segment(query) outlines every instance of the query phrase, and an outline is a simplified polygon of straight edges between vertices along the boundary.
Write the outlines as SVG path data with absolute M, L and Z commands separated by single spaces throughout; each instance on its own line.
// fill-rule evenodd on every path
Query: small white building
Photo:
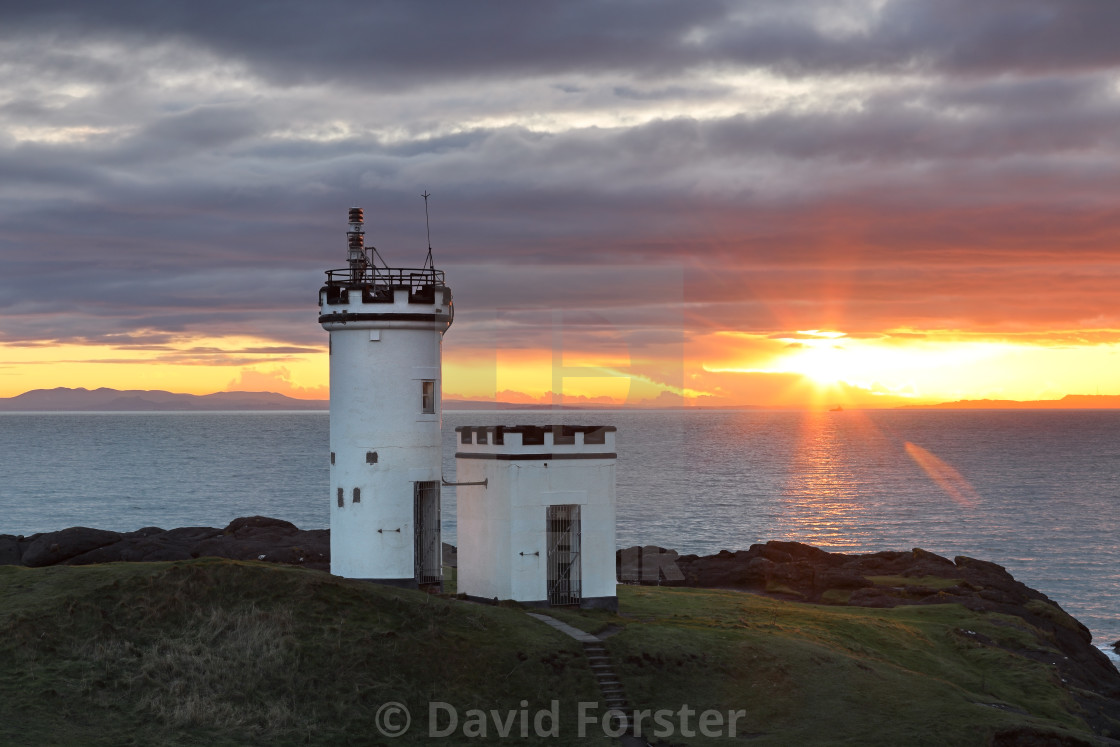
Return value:
M 510 600 L 536 605 L 573 605 L 617 609 L 615 546 L 616 508 L 615 485 L 615 426 L 548 425 L 544 426 L 460 426 L 457 430 L 458 591 L 472 598 Z
M 389 268 L 373 247 L 364 247 L 364 213 L 359 207 L 349 211 L 347 268 L 327 271 L 327 281 L 319 293 L 319 322 L 330 334 L 330 487 L 331 573 L 411 588 L 442 582 L 442 547 L 440 530 L 441 444 L 441 343 L 453 319 L 451 292 L 430 258 L 423 268 Z

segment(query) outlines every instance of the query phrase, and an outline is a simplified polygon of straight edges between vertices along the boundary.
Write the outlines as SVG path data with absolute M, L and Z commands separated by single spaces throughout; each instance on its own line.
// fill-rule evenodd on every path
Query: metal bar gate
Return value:
M 442 557 L 440 499 L 440 481 L 419 481 L 414 483 L 414 576 L 418 585 L 438 584 L 442 581 Z
M 580 537 L 580 505 L 553 505 L 546 508 L 547 533 L 547 596 L 550 606 L 578 605 L 581 600 Z

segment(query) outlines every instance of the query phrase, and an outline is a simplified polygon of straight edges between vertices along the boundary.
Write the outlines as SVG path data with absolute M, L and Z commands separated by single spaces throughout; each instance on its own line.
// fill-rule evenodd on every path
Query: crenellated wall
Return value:
M 533 604 L 548 604 L 548 532 L 547 511 L 549 506 L 579 506 L 579 568 L 581 606 L 617 607 L 615 567 L 615 430 L 614 426 L 526 425 L 457 427 L 458 563 L 458 591 L 473 597 L 507 599 Z

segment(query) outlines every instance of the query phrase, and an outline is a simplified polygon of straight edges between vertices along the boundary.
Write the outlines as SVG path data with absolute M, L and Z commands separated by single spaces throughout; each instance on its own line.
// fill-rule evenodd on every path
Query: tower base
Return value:
M 416 590 L 422 588 L 414 578 L 402 578 L 398 579 L 388 578 L 356 578 L 353 580 L 363 581 L 392 587 Z M 438 585 L 442 588 L 442 581 Z M 425 586 L 430 586 L 426 583 Z
M 618 596 L 604 596 L 602 597 L 587 597 L 580 600 L 578 607 L 582 609 L 592 609 L 618 612 Z M 518 601 L 514 603 L 527 607 L 545 610 L 555 607 L 545 598 L 544 600 Z M 502 601 L 495 598 L 485 598 L 466 594 L 466 599 L 473 602 L 492 605 Z

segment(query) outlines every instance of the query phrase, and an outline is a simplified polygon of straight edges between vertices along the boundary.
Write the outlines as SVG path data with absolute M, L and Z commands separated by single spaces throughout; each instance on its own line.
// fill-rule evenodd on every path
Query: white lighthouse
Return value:
M 320 323 L 330 334 L 330 484 L 331 572 L 336 575 L 410 587 L 441 583 L 442 549 L 440 530 L 441 444 L 441 338 L 453 320 L 452 298 L 442 271 L 435 270 L 430 249 L 424 268 L 388 268 L 374 247 L 364 246 L 364 210 L 352 207 L 349 212 L 347 268 L 327 271 L 327 282 L 319 291 Z

